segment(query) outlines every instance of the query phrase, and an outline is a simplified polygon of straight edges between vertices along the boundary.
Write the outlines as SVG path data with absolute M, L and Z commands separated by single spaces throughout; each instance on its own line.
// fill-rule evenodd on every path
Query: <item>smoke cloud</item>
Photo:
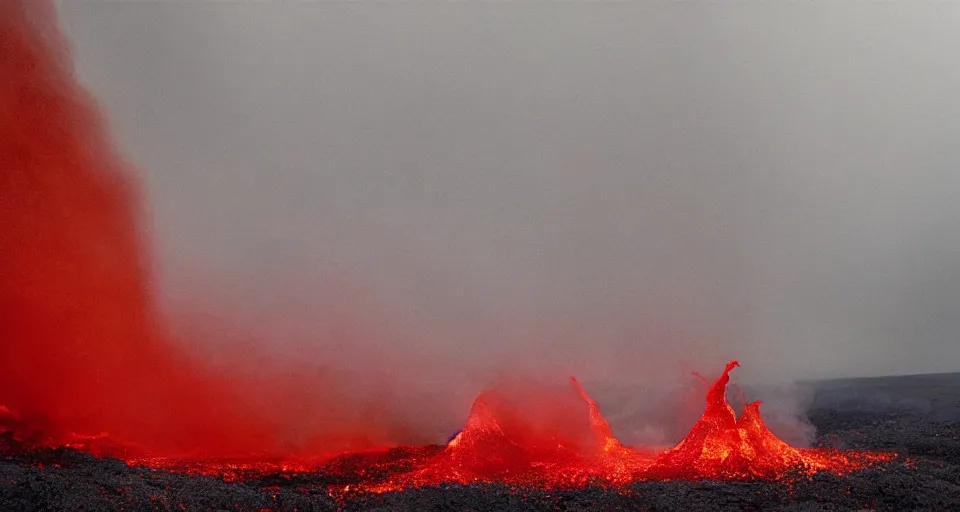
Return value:
M 460 426 L 475 393 L 507 378 L 560 379 L 575 373 L 587 386 L 632 389 L 612 425 L 642 438 L 677 438 L 679 428 L 655 422 L 676 412 L 657 416 L 654 396 L 683 397 L 692 370 L 708 371 L 735 357 L 743 362 L 742 382 L 788 382 L 800 378 L 954 371 L 958 369 L 960 209 L 954 140 L 960 118 L 960 74 L 952 58 L 960 5 L 898 5 L 482 4 L 57 2 L 80 77 L 104 106 L 113 135 L 143 181 L 154 295 L 179 348 L 237 377 L 261 383 L 265 375 L 301 375 L 303 394 L 315 393 L 366 420 L 392 424 L 405 437 L 437 438 Z

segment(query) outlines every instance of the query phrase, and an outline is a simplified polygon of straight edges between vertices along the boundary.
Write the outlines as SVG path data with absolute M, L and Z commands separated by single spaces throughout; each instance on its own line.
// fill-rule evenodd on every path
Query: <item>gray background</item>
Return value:
M 576 373 L 585 379 L 645 383 L 718 368 L 729 357 L 742 360 L 741 380 L 960 371 L 960 174 L 958 170 L 960 2 L 847 3 L 525 2 L 134 2 L 61 0 L 57 7 L 74 48 L 78 73 L 102 103 L 121 149 L 139 172 L 145 196 L 145 231 L 154 256 L 157 295 L 181 341 L 206 357 L 223 358 L 238 347 L 282 361 L 384 375 L 374 387 L 393 390 L 439 389 L 457 411 L 482 386 L 505 376 Z

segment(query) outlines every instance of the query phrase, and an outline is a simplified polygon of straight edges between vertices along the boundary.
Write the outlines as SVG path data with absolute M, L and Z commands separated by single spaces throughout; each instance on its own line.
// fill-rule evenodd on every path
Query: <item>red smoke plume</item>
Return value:
M 0 10 L 0 76 L 0 164 L 3 168 L 0 189 L 0 238 L 4 248 L 0 255 L 0 401 L 15 410 L 26 425 L 42 429 L 44 435 L 57 439 L 74 432 L 90 433 L 109 428 L 111 434 L 147 443 L 162 445 L 199 441 L 208 431 L 197 411 L 220 408 L 216 390 L 177 359 L 165 345 L 149 295 L 148 266 L 138 234 L 136 191 L 125 178 L 125 166 L 112 148 L 103 123 L 90 98 L 74 81 L 64 41 L 56 28 L 53 9 L 49 3 L 4 1 Z M 240 432 L 215 432 L 210 440 L 224 436 L 229 439 Z
M 20 436 L 40 435 L 45 442 L 62 443 L 77 435 L 108 433 L 110 437 L 149 447 L 151 452 L 220 454 L 273 451 L 287 449 L 278 445 L 283 424 L 308 419 L 304 409 L 322 410 L 321 398 L 303 403 L 304 392 L 291 399 L 288 390 L 308 384 L 292 377 L 282 381 L 242 382 L 208 370 L 177 351 L 162 329 L 151 295 L 150 268 L 141 234 L 138 190 L 128 178 L 129 170 L 114 148 L 93 100 L 74 79 L 68 47 L 58 28 L 52 2 L 32 0 L 0 0 L 0 239 L 0 403 L 8 408 L 8 422 L 16 414 Z M 322 444 L 345 445 L 355 437 L 370 439 L 360 427 L 343 424 L 343 435 L 330 431 Z

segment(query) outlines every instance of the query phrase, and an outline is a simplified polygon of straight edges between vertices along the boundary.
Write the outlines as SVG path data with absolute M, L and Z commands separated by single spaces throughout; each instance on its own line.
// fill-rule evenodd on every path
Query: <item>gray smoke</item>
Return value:
M 803 378 L 960 370 L 960 180 L 956 142 L 960 130 L 959 3 L 788 3 L 534 3 L 158 2 L 60 1 L 60 14 L 75 47 L 78 72 L 106 109 L 119 144 L 143 174 L 159 299 L 183 342 L 215 362 L 237 350 L 256 351 L 282 364 L 338 373 L 344 392 L 383 401 L 423 428 L 455 429 L 476 392 L 509 374 L 551 378 L 575 373 L 595 389 L 639 386 L 621 428 L 641 432 L 658 395 L 682 394 L 691 370 L 718 372 L 727 359 L 741 359 L 741 382 L 788 382 Z

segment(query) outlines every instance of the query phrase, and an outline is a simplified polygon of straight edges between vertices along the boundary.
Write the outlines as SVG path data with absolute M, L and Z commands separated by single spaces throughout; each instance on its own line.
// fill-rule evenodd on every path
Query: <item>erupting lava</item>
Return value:
M 634 481 L 685 479 L 736 480 L 776 480 L 792 475 L 808 475 L 821 471 L 843 474 L 891 461 L 897 454 L 794 448 L 779 439 L 766 427 L 759 414 L 760 401 L 747 404 L 739 420 L 724 397 L 730 371 L 740 364 L 732 360 L 709 390 L 705 411 L 688 434 L 678 445 L 655 456 L 647 450 L 624 447 L 614 436 L 597 405 L 575 379 L 570 380 L 588 408 L 582 420 L 588 423 L 596 443 L 578 448 L 565 439 L 554 436 L 529 437 L 535 426 L 511 415 L 514 411 L 499 407 L 495 397 L 485 393 L 476 399 L 465 428 L 439 453 L 420 457 L 413 470 L 392 475 L 387 481 L 370 483 L 367 490 L 380 491 L 453 483 L 495 482 L 552 488 L 567 488 L 588 485 L 622 485 Z
M 707 394 L 705 411 L 685 438 L 676 446 L 659 455 L 649 471 L 659 479 L 779 479 L 791 470 L 803 473 L 811 473 L 822 470 L 843 474 L 877 462 L 890 460 L 892 454 L 845 452 L 817 449 L 800 449 L 792 447 L 775 436 L 762 420 L 759 410 L 761 401 L 745 404 L 743 414 L 738 418 L 726 400 L 725 395 L 730 371 L 740 364 L 736 361 L 730 361 L 721 376 L 710 388 Z
M 771 434 L 759 415 L 759 402 L 748 404 L 739 419 L 726 401 L 725 392 L 734 360 L 710 389 L 703 415 L 680 444 L 661 453 L 623 446 L 595 403 L 574 378 L 569 399 L 538 395 L 518 401 L 507 393 L 486 391 L 475 400 L 464 429 L 444 447 L 399 447 L 379 452 L 358 452 L 334 458 L 297 458 L 277 446 L 284 422 L 302 421 L 303 405 L 293 399 L 289 408 L 271 394 L 268 412 L 235 399 L 262 390 L 263 385 L 239 388 L 181 357 L 166 339 L 153 311 L 135 219 L 135 202 L 97 114 L 73 78 L 50 2 L 0 1 L 0 151 L 0 324 L 0 432 L 10 432 L 22 444 L 68 446 L 98 455 L 121 456 L 131 464 L 242 477 L 265 472 L 321 472 L 345 475 L 363 490 L 380 491 L 446 483 L 496 482 L 551 487 L 622 484 L 648 479 L 779 479 L 789 474 L 822 471 L 845 473 L 891 460 L 895 454 L 795 449 Z M 345 445 L 321 437 L 315 445 L 342 452 Z M 212 458 L 260 453 L 241 461 Z M 168 457 L 178 453 L 191 453 L 192 457 Z
M 562 416 L 535 414 L 536 420 L 523 413 L 544 403 L 518 403 L 498 392 L 484 392 L 475 400 L 463 429 L 445 446 L 404 446 L 372 452 L 347 454 L 324 461 L 299 459 L 276 461 L 188 461 L 169 459 L 129 459 L 130 464 L 242 479 L 256 478 L 275 473 L 310 473 L 327 475 L 339 482 L 328 485 L 331 491 L 383 492 L 445 484 L 500 483 L 516 486 L 553 489 L 592 486 L 619 486 L 647 480 L 771 480 L 807 476 L 823 471 L 841 475 L 871 467 L 878 467 L 897 458 L 895 453 L 793 448 L 772 434 L 759 415 L 760 402 L 747 403 L 739 419 L 724 397 L 731 370 L 740 365 L 732 360 L 708 391 L 704 412 L 681 443 L 658 454 L 650 448 L 624 446 L 615 436 L 599 408 L 575 378 L 570 381 L 582 400 L 577 405 L 555 400 L 551 405 L 562 405 L 568 414 L 560 425 L 549 422 Z
M 575 404 L 540 396 L 541 401 L 517 402 L 499 392 L 484 392 L 475 399 L 464 428 L 445 446 L 398 446 L 393 448 L 347 453 L 331 458 L 308 458 L 296 457 L 277 459 L 188 460 L 172 458 L 129 458 L 130 465 L 217 476 L 233 480 L 248 480 L 276 474 L 303 474 L 324 475 L 330 492 L 384 492 L 446 484 L 500 483 L 522 488 L 568 489 L 589 486 L 619 487 L 634 482 L 657 480 L 772 480 L 808 476 L 823 471 L 841 475 L 866 468 L 879 467 L 897 458 L 895 453 L 793 448 L 778 438 L 766 426 L 759 415 L 759 402 L 747 403 L 739 419 L 724 397 L 731 370 L 739 365 L 732 360 L 708 391 L 704 412 L 681 443 L 658 454 L 653 448 L 624 446 L 615 436 L 599 408 L 575 378 L 570 380 L 581 401 Z M 80 449 L 91 449 L 89 445 L 77 444 Z M 526 413 L 539 409 L 532 417 Z

